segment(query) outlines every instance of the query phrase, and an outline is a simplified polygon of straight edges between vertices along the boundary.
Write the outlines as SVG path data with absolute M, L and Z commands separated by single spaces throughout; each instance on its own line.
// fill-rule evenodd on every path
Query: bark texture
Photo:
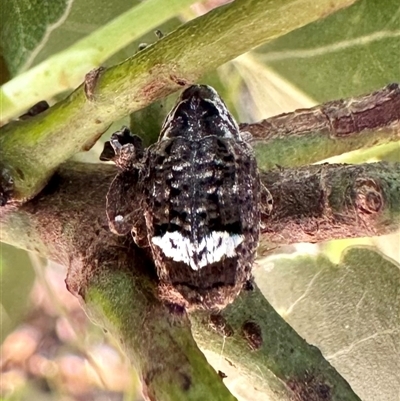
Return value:
M 268 216 L 264 214 L 262 236 L 263 252 L 276 246 L 293 243 L 306 242 L 316 243 L 333 239 L 375 236 L 389 233 L 398 229 L 400 222 L 400 164 L 386 162 L 357 165 L 343 165 L 326 164 L 310 166 L 297 169 L 276 169 L 262 174 L 262 181 L 272 194 L 274 204 L 272 214 Z
M 251 133 L 253 137 L 252 143 L 256 150 L 259 165 L 264 169 L 271 169 L 277 165 L 285 167 L 294 167 L 314 163 L 330 157 L 354 150 L 365 148 L 400 140 L 400 87 L 396 82 L 372 93 L 352 98 L 331 101 L 309 109 L 300 109 L 293 112 L 281 114 L 252 124 L 240 123 L 240 129 Z

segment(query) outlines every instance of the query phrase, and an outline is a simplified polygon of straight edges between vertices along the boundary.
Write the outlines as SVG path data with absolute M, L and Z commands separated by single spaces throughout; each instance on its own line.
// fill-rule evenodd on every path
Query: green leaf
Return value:
M 342 256 L 340 263 L 334 264 L 324 256 L 311 257 L 297 255 L 266 260 L 260 263 L 263 267 L 255 271 L 256 280 L 262 291 L 273 306 L 306 341 L 316 345 L 337 370 L 347 379 L 353 389 L 363 401 L 384 400 L 396 400 L 400 391 L 400 384 L 398 380 L 400 339 L 400 268 L 391 260 L 368 248 L 354 247 L 347 250 Z
M 26 251 L 20 250 L 0 242 L 0 307 L 1 315 L 0 336 L 0 342 L 2 343 L 6 335 L 18 325 L 25 314 L 28 307 L 28 298 L 35 276 L 33 269 Z
M 123 0 L 88 0 L 59 0 L 48 2 L 39 2 L 31 0 L 20 2 L 5 0 L 3 15 L 4 24 L 0 32 L 0 38 L 3 48 L 3 54 L 7 61 L 8 67 L 12 75 L 16 75 L 41 62 L 56 53 L 67 48 L 128 10 L 141 2 L 137 0 L 127 2 Z M 136 28 L 138 24 L 132 24 L 131 30 Z
M 25 1 L 3 0 L 2 5 L 2 20 L 3 24 L 0 31 L 0 41 L 3 55 L 7 63 L 10 73 L 14 75 L 30 66 L 34 58 L 47 41 L 50 34 L 55 27 L 64 21 L 69 12 L 72 1 L 62 0 L 56 0 L 49 2 Z
M 270 43 L 257 50 L 258 58 L 305 93 L 315 99 L 318 103 L 330 100 L 366 93 L 377 89 L 391 82 L 400 82 L 400 54 L 399 50 L 400 34 L 400 17 L 398 0 L 388 0 L 384 2 L 377 0 L 361 0 L 350 7 L 289 34 Z

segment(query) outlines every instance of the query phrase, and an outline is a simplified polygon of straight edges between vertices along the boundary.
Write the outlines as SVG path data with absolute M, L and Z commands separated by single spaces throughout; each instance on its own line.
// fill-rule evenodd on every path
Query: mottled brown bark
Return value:
M 274 206 L 272 212 L 269 216 L 264 216 L 262 234 L 263 250 L 285 244 L 303 242 L 319 242 L 333 239 L 374 236 L 392 232 L 398 229 L 400 225 L 400 164 L 383 163 L 356 165 L 341 165 L 327 164 L 311 166 L 297 169 L 278 169 L 262 174 L 262 181 L 272 194 Z
M 393 128 L 392 132 L 398 140 L 399 136 L 400 108 L 400 87 L 396 82 L 370 94 L 347 99 L 331 101 L 309 109 L 300 109 L 293 112 L 277 115 L 253 124 L 244 123 L 240 125 L 241 130 L 250 132 L 253 136 L 253 142 L 264 141 L 285 135 L 296 136 L 305 135 L 311 132 L 318 132 L 328 135 L 332 138 L 338 138 L 378 129 Z
M 277 166 L 290 167 L 302 166 L 316 162 L 357 149 L 367 148 L 400 140 L 400 86 L 394 83 L 372 93 L 357 97 L 341 100 L 336 100 L 308 109 L 300 109 L 290 113 L 281 114 L 253 124 L 240 124 L 241 130 L 250 132 L 253 137 L 252 143 L 256 150 L 259 166 L 265 169 L 271 169 Z
M 327 164 L 311 166 L 298 169 L 278 169 L 262 173 L 262 180 L 273 196 L 273 208 L 271 214 L 263 216 L 262 242 L 264 250 L 287 244 L 299 242 L 319 242 L 334 239 L 383 235 L 398 229 L 400 221 L 400 163 L 373 163 L 358 165 L 337 165 Z M 104 205 L 106 193 L 116 171 L 115 166 L 72 163 L 63 168 L 54 177 L 46 189 L 33 200 L 18 208 L 10 205 L 0 208 L 1 239 L 14 245 L 32 250 L 65 264 L 73 263 L 73 255 L 87 255 L 89 251 L 97 252 L 92 246 L 106 242 L 110 246 L 121 247 L 120 240 L 109 232 Z M 79 224 L 81 236 L 71 236 L 66 227 L 75 224 Z M 21 224 L 25 224 L 29 236 L 20 236 Z M 55 187 L 59 189 L 58 197 L 47 197 Z M 47 252 L 40 245 L 42 240 L 46 244 Z M 35 241 L 36 230 L 41 233 Z

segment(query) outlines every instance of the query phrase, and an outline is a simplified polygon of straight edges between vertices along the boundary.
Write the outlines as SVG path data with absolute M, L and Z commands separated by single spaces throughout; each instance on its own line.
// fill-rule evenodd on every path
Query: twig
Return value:
M 400 86 L 394 83 L 372 93 L 348 99 L 332 101 L 309 109 L 302 109 L 272 117 L 254 124 L 240 124 L 241 130 L 250 132 L 254 136 L 253 144 L 256 149 L 259 166 L 264 169 L 271 169 L 278 165 L 284 167 L 292 167 L 310 164 L 337 155 L 353 150 L 370 147 L 400 140 Z
M 86 73 L 90 70 L 98 67 L 113 55 L 148 32 L 164 23 L 189 7 L 193 0 L 170 0 L 166 8 L 163 0 L 151 0 L 136 4 L 130 9 L 115 18 L 103 26 L 74 43 L 69 47 L 57 53 L 30 69 L 18 75 L 3 85 L 0 89 L 0 96 L 2 100 L 2 112 L 0 119 L 5 120 L 14 116 L 44 98 L 49 99 L 54 97 L 61 92 L 74 89 L 79 84 Z
M 278 169 L 262 174 L 262 181 L 272 194 L 274 206 L 270 216 L 264 216 L 262 241 L 264 250 L 286 244 L 302 242 L 319 242 L 334 239 L 383 235 L 397 230 L 400 225 L 400 163 L 381 163 L 356 165 L 335 165 L 329 164 L 310 166 L 297 169 Z

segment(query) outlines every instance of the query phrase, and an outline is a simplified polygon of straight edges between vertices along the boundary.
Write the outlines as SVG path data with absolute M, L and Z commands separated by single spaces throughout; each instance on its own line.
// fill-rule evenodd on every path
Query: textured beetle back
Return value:
M 180 134 L 160 140 L 148 149 L 144 161 L 141 180 L 144 197 L 144 207 L 149 240 L 160 280 L 176 288 L 190 304 L 196 303 L 211 307 L 215 303 L 219 305 L 234 298 L 251 275 L 251 267 L 254 260 L 259 234 L 260 213 L 259 208 L 260 184 L 256 161 L 251 147 L 245 142 L 241 140 L 239 132 L 233 132 L 235 125 L 225 126 L 226 116 L 220 120 L 214 114 L 214 126 L 211 132 L 192 133 L 193 129 L 201 129 L 207 126 L 192 116 L 194 121 L 185 128 L 191 133 L 187 135 L 184 126 L 180 125 Z M 193 114 L 201 115 L 194 105 Z M 225 135 L 223 130 L 229 130 L 230 135 Z M 176 130 L 176 121 L 170 121 Z M 185 110 L 191 110 L 189 106 L 185 103 Z M 225 114 L 230 113 L 225 109 Z

